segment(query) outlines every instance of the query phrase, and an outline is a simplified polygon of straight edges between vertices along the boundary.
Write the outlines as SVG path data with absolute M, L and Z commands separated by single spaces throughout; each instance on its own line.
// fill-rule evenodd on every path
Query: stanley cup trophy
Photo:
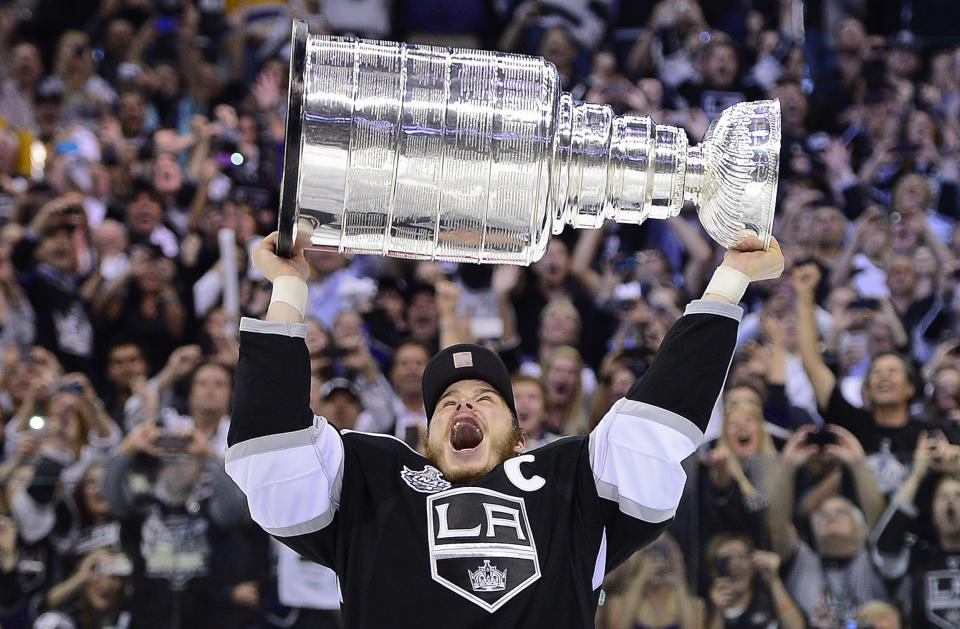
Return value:
M 560 89 L 556 67 L 538 57 L 309 35 L 304 21 L 294 21 L 293 29 L 278 247 L 278 254 L 290 256 L 295 241 L 311 249 L 462 262 L 530 264 L 544 255 L 549 238 L 569 224 L 578 228 L 599 228 L 606 219 L 635 224 L 678 215 L 685 201 L 692 202 L 706 231 L 726 248 L 752 234 L 768 247 L 773 219 L 781 136 L 779 104 L 775 101 L 746 102 L 730 107 L 714 122 L 701 145 L 689 148 L 684 130 L 654 123 L 648 116 L 615 116 L 610 106 L 575 102 Z

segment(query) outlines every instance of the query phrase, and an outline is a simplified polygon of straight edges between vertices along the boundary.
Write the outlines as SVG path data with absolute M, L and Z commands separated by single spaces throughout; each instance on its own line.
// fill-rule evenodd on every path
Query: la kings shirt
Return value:
M 241 352 L 226 462 L 227 471 L 247 495 L 252 518 L 265 530 L 303 556 L 333 569 L 338 574 L 345 627 L 592 627 L 603 575 L 661 532 L 675 512 L 686 479 L 679 463 L 695 450 L 723 382 L 735 341 L 740 308 L 716 302 L 695 302 L 665 338 L 660 355 L 626 399 L 619 400 L 589 436 L 564 438 L 498 465 L 474 484 L 452 484 L 427 460 L 394 437 L 338 430 L 308 410 L 309 362 L 304 343 L 305 325 L 242 320 Z
M 910 571 L 913 585 L 911 623 L 915 628 L 924 626 L 947 629 L 953 629 L 960 626 L 960 553 L 946 553 L 930 548 L 923 548 L 913 553 Z
M 881 517 L 877 525 L 875 561 L 880 572 L 889 580 L 901 580 L 900 595 L 901 603 L 909 603 L 909 615 L 912 627 L 923 627 L 953 629 L 960 626 L 960 553 L 946 552 L 937 544 L 917 534 L 916 525 L 919 512 L 914 505 L 906 505 L 894 499 Z

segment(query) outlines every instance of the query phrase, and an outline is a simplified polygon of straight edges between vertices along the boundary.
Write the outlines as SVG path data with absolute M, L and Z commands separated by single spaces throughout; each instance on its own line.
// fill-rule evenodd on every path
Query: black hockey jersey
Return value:
M 739 307 L 712 301 L 696 301 L 670 331 L 650 369 L 625 398 L 618 401 L 589 436 L 565 438 L 505 461 L 473 484 L 452 484 L 426 459 L 394 437 L 338 430 L 308 410 L 309 368 L 304 325 L 242 320 L 241 351 L 226 463 L 228 473 L 246 493 L 252 516 L 265 530 L 307 558 L 331 567 L 339 577 L 345 626 L 361 628 L 488 627 L 592 627 L 602 576 L 659 533 L 674 515 L 686 479 L 680 462 L 695 450 L 722 386 L 735 344 Z

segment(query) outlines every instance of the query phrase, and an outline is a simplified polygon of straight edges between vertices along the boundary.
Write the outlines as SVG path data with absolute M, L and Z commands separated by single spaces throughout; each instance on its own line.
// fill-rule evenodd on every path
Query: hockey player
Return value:
M 754 238 L 727 252 L 701 300 L 692 302 L 667 335 L 649 369 L 588 436 L 566 437 L 524 454 L 508 372 L 496 355 L 477 345 L 457 345 L 442 350 L 429 363 L 422 377 L 428 425 L 426 459 L 395 437 L 339 430 L 308 408 L 310 372 L 303 320 L 308 266 L 300 250 L 290 260 L 274 255 L 275 233 L 253 250 L 253 265 L 274 283 L 272 301 L 264 320 L 243 319 L 226 468 L 246 494 L 252 516 L 266 531 L 305 557 L 332 568 L 338 576 L 347 628 L 498 627 L 592 627 L 602 576 L 663 530 L 677 508 L 685 478 L 680 463 L 697 448 L 724 382 L 742 310 L 737 306 L 749 281 L 778 277 L 783 269 L 783 258 L 775 239 L 765 251 Z

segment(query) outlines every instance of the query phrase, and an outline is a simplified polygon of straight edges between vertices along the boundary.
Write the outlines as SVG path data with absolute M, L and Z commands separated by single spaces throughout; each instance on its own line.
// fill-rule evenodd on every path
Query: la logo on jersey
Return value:
M 540 566 L 523 499 L 479 487 L 460 487 L 427 496 L 429 547 L 432 577 L 437 582 L 489 612 L 493 612 L 541 577 Z

